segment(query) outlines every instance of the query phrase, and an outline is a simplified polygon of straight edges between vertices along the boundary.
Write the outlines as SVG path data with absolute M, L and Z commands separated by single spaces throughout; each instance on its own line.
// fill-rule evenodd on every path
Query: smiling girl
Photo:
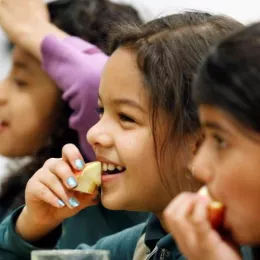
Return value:
M 211 45 L 235 29 L 240 28 L 241 24 L 229 18 L 197 12 L 188 12 L 158 19 L 141 26 L 123 26 L 118 32 L 112 45 L 114 52 L 105 66 L 100 85 L 98 111 L 101 119 L 88 133 L 87 137 L 99 161 L 103 164 L 101 201 L 105 207 L 115 210 L 133 210 L 153 212 L 154 214 L 147 224 L 143 224 L 98 241 L 93 248 L 110 250 L 112 259 L 170 259 L 177 259 L 181 256 L 174 242 L 164 227 L 162 212 L 173 197 L 183 190 L 197 190 L 200 185 L 189 176 L 188 165 L 191 161 L 197 145 L 201 138 L 196 109 L 190 97 L 191 82 L 198 66 Z M 54 248 L 60 237 L 60 224 L 64 219 L 72 216 L 84 208 L 94 204 L 94 195 L 78 193 L 69 186 L 67 180 L 73 178 L 77 160 L 84 160 L 75 145 L 66 145 L 63 149 L 61 158 L 48 160 L 40 170 L 29 181 L 26 190 L 26 206 L 17 210 L 0 225 L 0 231 L 9 235 L 0 238 L 0 246 L 4 250 L 27 259 L 36 244 L 40 247 Z M 90 248 L 86 244 L 80 248 Z

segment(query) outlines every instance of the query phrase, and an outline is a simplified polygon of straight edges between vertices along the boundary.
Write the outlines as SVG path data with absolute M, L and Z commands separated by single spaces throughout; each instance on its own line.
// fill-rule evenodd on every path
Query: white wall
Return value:
M 184 10 L 195 9 L 199 10 L 203 10 L 218 13 L 225 14 L 237 19 L 244 23 L 248 23 L 253 21 L 260 20 L 260 0 L 249 0 L 245 1 L 239 0 L 180 0 L 113 0 L 119 2 L 124 2 L 133 4 L 142 9 L 146 17 L 147 16 L 151 16 L 156 17 L 167 14 Z M 149 12 L 146 10 L 149 9 Z

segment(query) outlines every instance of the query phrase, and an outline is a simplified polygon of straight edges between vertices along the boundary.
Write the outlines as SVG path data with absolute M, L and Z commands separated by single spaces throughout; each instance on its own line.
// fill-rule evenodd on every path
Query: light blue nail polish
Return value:
M 64 207 L 65 205 L 65 203 L 61 200 L 59 198 L 58 203 L 58 204 L 60 207 Z
M 74 188 L 77 186 L 77 182 L 76 179 L 72 176 L 68 178 L 67 181 L 66 181 L 69 187 Z
M 84 162 L 80 159 L 76 159 L 75 162 L 75 166 L 78 170 L 82 170 L 84 167 Z
M 80 205 L 79 201 L 75 198 L 74 199 L 73 197 L 69 199 L 69 202 L 70 206 L 74 208 L 79 206 Z

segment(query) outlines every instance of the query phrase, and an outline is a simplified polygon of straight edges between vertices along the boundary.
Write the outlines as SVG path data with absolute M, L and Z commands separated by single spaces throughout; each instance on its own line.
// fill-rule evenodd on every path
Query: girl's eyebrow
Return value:
M 135 108 L 138 109 L 144 113 L 147 114 L 147 110 L 146 112 L 138 103 L 131 99 L 123 98 L 114 98 L 116 99 L 112 99 L 112 102 L 117 105 L 127 105 Z M 98 94 L 98 98 L 102 103 L 102 99 L 100 94 Z
M 19 61 L 15 61 L 14 63 L 14 67 L 16 67 L 22 69 L 28 70 L 28 68 L 27 64 L 26 64 L 23 62 Z
M 228 133 L 228 131 L 219 124 L 217 122 L 209 121 L 203 121 L 205 122 L 201 122 L 201 127 L 203 128 L 207 128 L 217 130 Z
M 124 98 L 120 99 L 122 98 L 117 98 L 119 99 L 113 99 L 112 102 L 118 105 L 127 105 L 138 109 L 142 111 L 143 113 L 147 113 L 138 103 L 133 100 Z

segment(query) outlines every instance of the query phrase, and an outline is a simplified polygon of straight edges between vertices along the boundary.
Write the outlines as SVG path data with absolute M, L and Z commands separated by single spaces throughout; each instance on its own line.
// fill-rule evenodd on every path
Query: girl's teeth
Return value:
M 103 163 L 103 171 L 107 171 L 107 168 L 108 170 L 107 164 Z
M 111 164 L 108 164 L 108 170 L 112 171 L 115 170 L 115 166 Z
M 117 170 L 122 171 L 123 167 L 119 166 L 116 166 Z
M 102 169 L 104 172 L 109 171 L 114 171 L 116 169 L 120 171 L 124 170 L 123 169 L 123 167 L 121 166 L 116 166 L 112 164 L 103 163 L 102 165 Z

